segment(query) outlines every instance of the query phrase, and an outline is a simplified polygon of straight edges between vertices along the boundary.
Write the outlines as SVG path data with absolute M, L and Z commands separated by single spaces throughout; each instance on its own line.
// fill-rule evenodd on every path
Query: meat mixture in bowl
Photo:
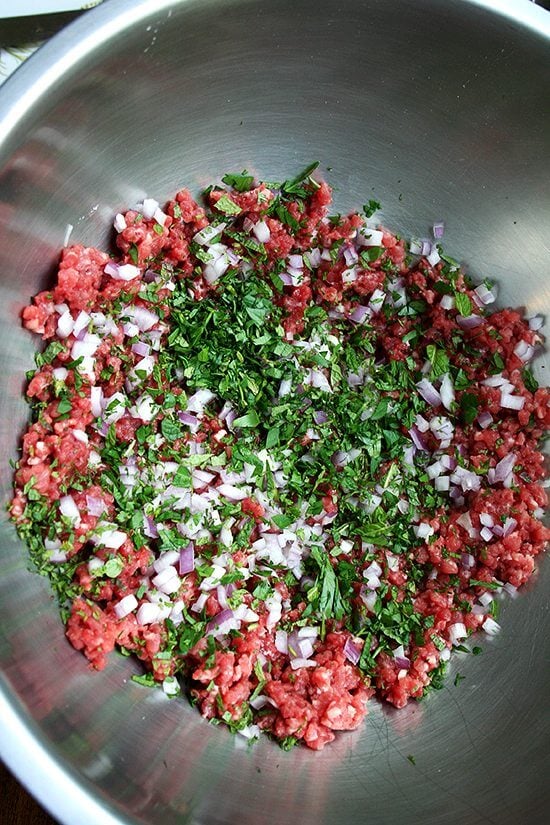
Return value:
M 151 198 L 115 218 L 116 255 L 77 245 L 63 249 L 56 285 L 23 310 L 23 324 L 48 342 L 27 385 L 33 420 L 24 436 L 11 513 L 39 571 L 48 575 L 59 598 L 70 642 L 101 670 L 114 647 L 141 659 L 145 674 L 133 678 L 146 685 L 159 684 L 170 697 L 184 687 L 203 715 L 251 739 L 265 731 L 287 748 L 299 742 L 319 750 L 341 731 L 359 727 L 374 694 L 400 708 L 438 685 L 453 650 L 499 632 L 497 613 L 502 592 L 513 595 L 529 578 L 550 534 L 540 521 L 546 500 L 541 442 L 550 421 L 549 390 L 539 387 L 528 365 L 541 344 L 541 317 L 525 320 L 517 310 L 492 310 L 497 287 L 485 282 L 476 286 L 442 247 L 443 223 L 434 223 L 432 240 L 405 240 L 379 224 L 375 201 L 348 215 L 330 215 L 331 188 L 312 177 L 316 164 L 283 183 L 258 183 L 248 172 L 227 175 L 204 193 L 205 208 L 183 189 L 163 208 Z

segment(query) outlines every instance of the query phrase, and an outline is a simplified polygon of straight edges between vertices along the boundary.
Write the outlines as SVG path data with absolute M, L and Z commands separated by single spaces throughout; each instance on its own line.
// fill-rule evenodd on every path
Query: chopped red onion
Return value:
M 442 402 L 440 394 L 429 380 L 424 378 L 416 384 L 417 390 L 424 400 L 433 407 L 439 406 Z
M 64 495 L 59 500 L 59 508 L 60 512 L 63 516 L 71 521 L 73 525 L 77 525 L 81 519 L 79 510 L 72 496 L 70 495 Z
M 428 421 L 421 415 L 417 414 L 415 421 L 415 425 L 418 430 L 422 433 L 426 432 L 430 429 L 430 425 Z
M 288 263 L 292 268 L 297 269 L 302 269 L 304 265 L 303 259 L 301 254 L 292 254 L 288 256 Z
M 466 569 L 472 569 L 475 565 L 475 560 L 474 556 L 470 553 L 461 553 L 461 563 L 462 567 Z
M 222 636 L 232 630 L 238 630 L 240 626 L 240 621 L 236 619 L 232 610 L 227 608 L 218 613 L 207 625 L 206 630 L 206 635 Z
M 134 343 L 131 348 L 133 353 L 143 357 L 145 356 L 149 356 L 151 349 L 149 345 L 141 341 Z
M 187 399 L 187 411 L 195 413 L 201 413 L 204 411 L 204 407 L 215 398 L 215 394 L 207 389 L 199 389 Z
M 426 473 L 430 479 L 434 479 L 438 477 L 442 474 L 444 468 L 439 460 L 436 461 L 426 467 Z
M 435 239 L 439 240 L 443 237 L 445 229 L 445 223 L 442 221 L 438 221 L 433 224 L 432 231 Z
M 525 397 L 521 396 L 517 396 L 507 393 L 501 391 L 500 404 L 502 408 L 514 410 L 518 411 L 522 410 L 525 404 Z
M 429 523 L 425 522 L 421 522 L 420 524 L 413 527 L 413 531 L 418 538 L 427 540 L 431 536 L 434 534 L 434 529 Z
M 290 660 L 291 669 L 296 670 L 302 667 L 314 667 L 318 664 L 315 660 L 302 658 L 298 657 Z
M 278 630 L 275 634 L 275 647 L 279 652 L 284 654 L 288 653 L 288 636 L 287 632 L 282 630 Z
M 503 482 L 513 470 L 517 457 L 515 453 L 510 453 L 498 462 L 494 469 L 494 478 L 495 482 Z
M 441 399 L 443 406 L 450 411 L 455 400 L 455 391 L 450 377 L 447 373 L 443 375 L 439 392 L 440 392 Z
M 464 329 L 473 329 L 485 323 L 485 319 L 478 315 L 473 314 L 468 316 L 457 316 L 456 321 L 459 326 Z
M 409 249 L 410 253 L 414 255 L 418 255 L 422 254 L 423 244 L 421 240 L 411 238 L 409 245 Z
M 485 284 L 481 284 L 475 288 L 473 292 L 473 296 L 477 303 L 484 306 L 492 303 L 496 300 L 497 290 L 496 286 L 493 286 L 492 289 L 487 288 Z
M 194 415 L 190 413 L 184 411 L 180 411 L 177 415 L 180 422 L 190 427 L 191 431 L 195 432 L 199 429 L 200 423 L 198 418 Z
M 182 576 L 192 572 L 195 568 L 195 563 L 194 544 L 190 543 L 186 547 L 181 549 L 179 553 L 179 575 Z
M 81 357 L 89 356 L 93 356 L 101 344 L 101 340 L 99 336 L 93 333 L 86 333 L 81 340 L 76 340 L 71 349 L 71 355 L 74 360 L 76 360 Z
M 493 417 L 489 411 L 484 411 L 477 416 L 477 422 L 482 429 L 486 429 L 493 421 Z
M 428 447 L 426 443 L 416 425 L 414 425 L 410 428 L 409 433 L 414 445 L 417 449 L 428 453 Z
M 155 199 L 151 198 L 145 198 L 139 208 L 143 216 L 147 220 L 151 220 L 159 207 L 159 203 Z
M 357 251 L 354 246 L 349 245 L 344 248 L 343 253 L 346 265 L 351 268 L 358 260 L 359 258 Z
M 313 412 L 313 419 L 316 424 L 320 425 L 328 421 L 328 416 L 326 412 L 320 410 Z
M 317 388 L 324 392 L 332 393 L 332 389 L 328 380 L 322 371 L 315 369 L 311 369 L 309 372 L 309 379 L 308 383 L 311 383 L 311 387 Z
M 477 537 L 477 530 L 473 526 L 469 512 L 465 512 L 457 519 L 456 523 L 465 529 L 470 537 L 471 538 Z
M 452 310 L 455 306 L 455 300 L 454 296 L 450 295 L 443 295 L 440 301 L 440 305 L 442 309 L 447 310 Z
M 502 373 L 497 373 L 499 374 L 492 375 L 488 377 L 481 382 L 483 386 L 493 387 L 491 388 L 506 386 L 511 386 L 509 381 L 504 377 Z
M 138 607 L 138 602 L 136 598 L 133 594 L 129 594 L 121 599 L 114 607 L 114 611 L 117 617 L 120 619 L 124 618 L 132 612 Z
M 256 238 L 260 243 L 265 243 L 270 240 L 271 234 L 269 227 L 265 221 L 258 221 L 253 228 L 252 231 Z
M 481 528 L 480 534 L 481 538 L 486 542 L 490 541 L 494 538 L 492 530 L 488 527 L 485 526 Z
M 386 293 L 379 289 L 375 289 L 373 292 L 369 301 L 369 307 L 374 314 L 380 311 L 384 302 L 386 298 Z
M 359 273 L 358 269 L 355 265 L 350 268 L 346 269 L 342 272 L 342 280 L 343 284 L 349 285 L 349 284 L 353 283 L 357 280 Z
M 261 710 L 267 706 L 276 707 L 276 706 L 272 699 L 265 695 L 259 695 L 254 698 L 250 700 L 249 705 L 255 710 Z
M 456 622 L 448 626 L 447 631 L 448 629 L 449 640 L 451 644 L 455 645 L 463 639 L 467 638 L 468 634 L 466 627 L 462 622 Z
M 127 224 L 124 215 L 120 213 L 117 213 L 113 222 L 113 226 L 117 233 L 121 233 L 127 228 Z
M 146 332 L 152 329 L 159 321 L 158 315 L 142 306 L 131 305 L 133 306 L 126 307 L 121 313 L 121 317 L 126 318 L 132 323 L 136 325 L 139 331 Z
M 232 501 L 239 501 L 244 499 L 248 497 L 248 494 L 246 490 L 238 488 L 233 485 L 224 483 L 218 486 L 217 489 L 220 494 L 226 498 Z
M 408 447 L 404 448 L 403 453 L 403 464 L 409 467 L 414 467 L 414 459 L 417 449 L 413 443 Z
M 356 643 L 350 635 L 346 640 L 343 650 L 345 656 L 353 665 L 357 665 L 361 656 L 362 649 Z
M 443 454 L 445 455 L 440 456 L 439 460 L 443 468 L 447 470 L 454 470 L 457 465 L 457 461 L 455 457 L 447 454 Z
M 371 309 L 367 306 L 357 305 L 354 310 L 349 317 L 352 321 L 356 323 L 361 324 L 365 323 L 367 319 L 371 317 L 372 313 Z
M 356 239 L 357 246 L 365 246 L 370 247 L 377 246 L 381 246 L 383 242 L 383 232 L 379 230 L 376 230 L 366 226 L 362 226 L 358 231 Z
M 449 491 L 450 487 L 450 481 L 449 477 L 445 476 L 442 476 L 435 478 L 434 483 L 435 489 L 439 492 L 444 492 Z
M 405 656 L 396 656 L 394 652 L 394 661 L 398 668 L 407 670 L 410 668 L 411 662 L 409 658 Z
M 321 261 L 321 252 L 319 248 L 311 249 L 304 253 L 304 260 L 312 269 L 316 268 L 320 265 Z
M 532 359 L 535 352 L 535 348 L 530 344 L 524 340 L 520 340 L 514 349 L 514 353 L 524 364 Z M 75 326 L 76 328 L 76 321 Z
M 144 524 L 143 531 L 146 536 L 154 539 L 159 538 L 159 533 L 156 525 L 152 518 L 144 515 Z
M 512 517 L 508 517 L 504 523 L 503 528 L 502 537 L 505 538 L 511 534 L 516 528 L 518 524 L 517 520 Z
M 434 244 L 431 249 L 430 253 L 427 256 L 426 260 L 432 267 L 437 265 L 441 260 L 439 252 L 437 248 L 436 244 Z
M 82 331 L 86 330 L 91 320 L 91 316 L 86 312 L 80 311 L 75 321 L 74 320 L 73 334 L 76 338 Z
M 203 609 L 209 597 L 209 593 L 204 591 L 199 597 L 196 602 L 192 605 L 190 609 L 194 612 L 198 613 Z
M 482 625 L 483 630 L 489 635 L 496 635 L 500 631 L 501 627 L 493 618 L 489 616 L 485 620 Z
M 494 524 L 494 519 L 489 513 L 483 512 L 479 515 L 480 523 L 484 526 L 493 528 Z
M 136 617 L 137 623 L 140 625 L 145 625 L 154 623 L 160 620 L 161 614 L 161 608 L 157 604 L 149 602 L 143 602 L 140 606 L 137 612 Z
M 179 551 L 175 550 L 170 550 L 164 552 L 157 558 L 153 564 L 153 568 L 156 573 L 160 573 L 169 567 L 173 567 L 174 564 L 178 561 L 179 557 Z
M 98 497 L 94 496 L 86 495 L 86 503 L 88 514 L 92 516 L 98 517 L 102 515 L 107 510 L 107 506 L 104 501 L 104 500 Z
M 131 264 L 117 264 L 111 261 L 104 267 L 104 272 L 115 280 L 128 281 L 132 280 L 140 276 L 140 271 L 138 267 Z
M 455 484 L 459 484 L 464 492 L 471 491 L 476 491 L 480 489 L 481 485 L 481 479 L 476 473 L 468 470 L 458 465 L 451 476 L 451 481 Z

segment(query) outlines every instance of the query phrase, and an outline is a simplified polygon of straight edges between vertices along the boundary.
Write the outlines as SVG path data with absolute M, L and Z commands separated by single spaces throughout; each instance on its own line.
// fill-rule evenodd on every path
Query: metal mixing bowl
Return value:
M 381 200 L 387 225 L 422 236 L 435 218 L 447 221 L 446 248 L 478 278 L 496 276 L 501 283 L 501 302 L 543 312 L 549 303 L 548 270 L 550 119 L 550 15 L 524 0 L 186 0 L 112 0 L 77 21 L 29 60 L 0 92 L 1 455 L 3 500 L 10 498 L 10 468 L 27 415 L 21 392 L 37 341 L 20 329 L 19 312 L 30 296 L 50 281 L 68 223 L 74 241 L 102 245 L 108 243 L 113 213 L 147 194 L 162 199 L 184 184 L 196 191 L 225 172 L 247 168 L 273 180 L 288 175 L 319 158 L 325 178 L 335 185 L 336 209 L 358 207 L 371 195 Z M 502 610 L 503 633 L 493 640 L 483 639 L 481 657 L 456 656 L 444 689 L 397 712 L 374 702 L 365 725 L 318 754 L 300 748 L 286 754 L 267 740 L 249 749 L 223 729 L 210 726 L 183 700 L 174 701 L 129 681 L 138 664 L 114 654 L 108 670 L 94 674 L 67 642 L 47 582 L 27 570 L 26 552 L 8 523 L 2 523 L 0 561 L 0 753 L 18 776 L 63 823 L 176 823 L 250 825 L 366 823 L 535 825 L 547 821 L 549 720 L 547 702 L 550 565 L 541 561 L 536 580 Z M 538 359 L 539 377 L 550 362 Z M 466 677 L 454 686 L 456 672 Z

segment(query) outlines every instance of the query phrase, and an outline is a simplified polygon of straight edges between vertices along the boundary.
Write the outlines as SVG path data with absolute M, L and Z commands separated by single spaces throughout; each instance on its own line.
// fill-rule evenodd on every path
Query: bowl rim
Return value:
M 23 705 L 0 672 L 0 758 L 19 781 L 62 825 L 73 825 L 76 810 L 80 825 L 117 825 L 132 821 L 111 803 L 94 784 L 70 765 L 42 735 L 37 723 L 26 715 Z M 112 39 L 132 24 L 162 14 L 176 6 L 182 6 L 192 0 L 111 0 L 87 11 L 43 45 L 7 79 L 0 89 L 0 153 L 26 113 L 63 79 L 64 75 L 78 64 L 99 45 Z M 464 5 L 472 6 L 509 20 L 550 42 L 550 12 L 528 0 L 460 0 Z

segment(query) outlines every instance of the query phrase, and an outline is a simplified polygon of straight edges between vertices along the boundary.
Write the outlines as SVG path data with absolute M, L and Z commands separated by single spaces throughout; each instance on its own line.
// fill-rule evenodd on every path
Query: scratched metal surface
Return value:
M 447 221 L 446 247 L 478 277 L 497 276 L 502 286 L 502 301 L 545 312 L 549 303 L 548 269 L 550 114 L 542 105 L 549 87 L 550 27 L 545 12 L 528 3 L 409 0 L 184 0 L 180 2 L 112 0 L 76 22 L 28 62 L 0 91 L 0 256 L 2 329 L 0 423 L 2 500 L 10 496 L 10 467 L 27 412 L 19 394 L 35 342 L 20 330 L 17 315 L 29 295 L 48 282 L 68 223 L 74 224 L 72 240 L 104 245 L 113 212 L 147 194 L 163 198 L 183 184 L 195 190 L 229 169 L 246 167 L 269 178 L 281 177 L 316 159 L 335 189 L 337 209 L 358 207 L 368 195 L 382 200 L 387 224 L 418 235 L 441 216 Z M 503 632 L 475 658 L 457 655 L 444 690 L 398 713 L 374 702 L 365 726 L 317 755 L 299 748 L 286 755 L 266 740 L 249 750 L 223 730 L 206 725 L 183 701 L 172 701 L 126 681 L 138 666 L 115 656 L 108 671 L 94 675 L 66 642 L 46 582 L 26 570 L 25 551 L 6 522 L 1 527 L 0 582 L 0 754 L 62 823 L 189 823 L 193 825 L 265 825 L 350 823 L 427 825 L 540 824 L 547 821 L 549 716 L 547 699 L 550 569 L 544 560 L 532 586 L 502 609 Z M 547 358 L 538 361 L 539 375 L 550 365 Z M 455 688 L 453 678 L 458 670 L 466 678 Z

